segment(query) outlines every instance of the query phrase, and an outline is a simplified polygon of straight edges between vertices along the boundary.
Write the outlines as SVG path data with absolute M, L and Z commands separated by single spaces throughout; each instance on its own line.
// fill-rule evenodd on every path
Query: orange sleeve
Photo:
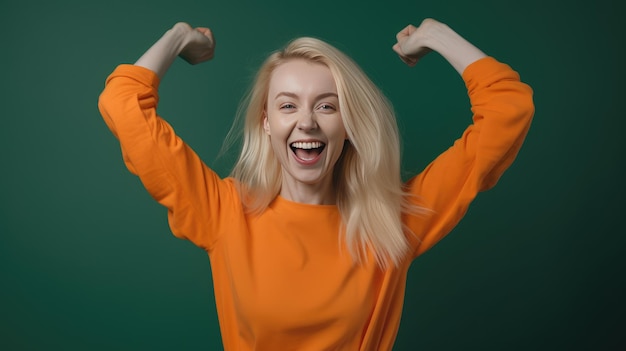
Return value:
M 420 174 L 408 182 L 409 191 L 420 199 L 420 205 L 425 206 L 433 211 L 429 216 L 405 216 L 405 223 L 417 236 L 415 243 L 415 256 L 428 250 L 454 228 L 465 214 L 469 205 L 478 193 L 492 188 L 504 172 L 513 162 L 521 146 L 529 128 L 534 112 L 531 88 L 520 81 L 519 75 L 508 66 L 488 56 L 468 66 L 462 75 L 466 84 L 473 114 L 473 122 L 450 148 L 439 156 Z
M 99 98 L 98 106 L 105 122 L 115 136 L 119 139 L 125 164 L 132 173 L 139 176 L 143 184 L 153 198 L 168 209 L 168 218 L 171 230 L 175 236 L 190 240 L 206 250 L 210 250 L 216 240 L 217 226 L 220 221 L 214 217 L 220 216 L 225 201 L 235 194 L 230 183 L 222 180 L 200 160 L 196 153 L 175 134 L 173 128 L 164 120 L 157 115 L 158 92 L 159 78 L 154 72 L 142 67 L 130 65 L 119 65 L 107 79 L 105 88 Z

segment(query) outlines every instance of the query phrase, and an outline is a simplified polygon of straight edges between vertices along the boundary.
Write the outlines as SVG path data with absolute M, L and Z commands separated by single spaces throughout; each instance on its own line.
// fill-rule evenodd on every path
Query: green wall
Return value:
M 165 210 L 154 202 L 123 165 L 118 144 L 101 119 L 96 104 L 105 79 L 118 63 L 133 63 L 168 27 L 181 20 L 213 28 L 218 43 L 214 61 L 193 68 L 179 59 L 162 82 L 160 112 L 209 165 L 225 176 L 232 164 L 231 155 L 216 158 L 244 90 L 263 57 L 295 36 L 308 35 L 324 38 L 353 56 L 396 105 L 404 140 L 403 164 L 407 176 L 418 172 L 457 137 L 469 122 L 469 106 L 462 81 L 439 55 L 428 56 L 413 70 L 402 64 L 391 50 L 397 31 L 428 16 L 444 21 L 486 52 L 514 67 L 535 90 L 536 119 L 516 163 L 509 169 L 496 188 L 478 198 L 462 223 L 445 240 L 414 263 L 409 273 L 405 308 L 396 350 L 563 350 L 574 349 L 613 350 L 626 348 L 624 266 L 625 231 L 623 226 L 625 189 L 620 164 L 625 161 L 623 96 L 625 92 L 625 24 L 617 1 L 553 2 L 534 0 L 510 3 L 491 0 L 461 1 L 218 1 L 23 1 L 2 1 L 0 13 L 1 53 L 0 64 L 0 350 L 188 350 L 221 348 L 208 261 L 203 251 L 170 235 Z

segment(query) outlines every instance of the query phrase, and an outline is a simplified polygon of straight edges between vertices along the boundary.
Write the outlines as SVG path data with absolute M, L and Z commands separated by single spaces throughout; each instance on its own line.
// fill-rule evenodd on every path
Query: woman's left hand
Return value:
M 182 22 L 175 25 L 175 28 L 182 30 L 185 34 L 183 47 L 179 55 L 182 58 L 189 63 L 194 65 L 203 62 L 210 60 L 213 58 L 215 47 L 215 41 L 212 33 L 210 29 L 205 27 L 192 28 L 189 24 Z
M 417 27 L 410 25 L 406 27 L 396 35 L 397 42 L 392 48 L 407 65 L 413 66 L 428 53 L 435 51 L 442 55 L 457 71 L 461 75 L 466 67 L 477 60 L 486 56 L 483 52 L 465 39 L 445 24 L 433 19 L 427 18 Z

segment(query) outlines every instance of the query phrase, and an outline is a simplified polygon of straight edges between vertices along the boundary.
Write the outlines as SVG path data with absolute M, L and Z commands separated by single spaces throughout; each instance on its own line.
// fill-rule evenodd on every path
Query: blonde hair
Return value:
M 343 219 L 339 245 L 345 244 L 356 263 L 367 259 L 367 248 L 371 251 L 381 268 L 396 266 L 409 254 L 409 243 L 401 219 L 403 212 L 419 212 L 421 208 L 410 205 L 403 187 L 400 171 L 400 161 L 401 153 L 396 119 L 391 105 L 381 92 L 351 58 L 334 47 L 318 39 L 304 37 L 291 41 L 283 50 L 275 52 L 266 59 L 257 74 L 252 87 L 241 106 L 248 105 L 239 115 L 243 120 L 243 143 L 240 155 L 231 174 L 238 182 L 242 199 L 247 209 L 252 212 L 260 212 L 267 208 L 281 190 L 281 165 L 273 153 L 269 138 L 263 128 L 263 113 L 268 95 L 270 77 L 277 67 L 288 60 L 301 59 L 325 65 L 330 69 L 337 87 L 340 110 L 349 141 L 345 143 L 342 154 L 333 171 L 333 183 L 337 197 L 337 205 Z

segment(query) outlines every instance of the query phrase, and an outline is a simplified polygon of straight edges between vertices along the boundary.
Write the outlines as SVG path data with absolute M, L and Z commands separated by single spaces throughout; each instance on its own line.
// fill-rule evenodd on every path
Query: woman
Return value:
M 217 309 L 224 347 L 228 350 L 392 350 L 402 311 L 407 270 L 412 260 L 433 246 L 457 224 L 478 192 L 491 188 L 514 159 L 527 132 L 533 114 L 532 91 L 511 68 L 486 55 L 446 25 L 428 18 L 417 27 L 409 25 L 399 33 L 393 49 L 410 67 L 431 50 L 440 53 L 465 80 L 472 105 L 473 122 L 453 146 L 407 183 L 401 183 L 397 126 L 393 112 L 383 95 L 348 57 L 326 43 L 312 38 L 298 38 L 270 56 L 260 69 L 247 100 L 242 152 L 230 178 L 219 179 L 156 113 L 158 83 L 178 55 L 194 65 L 213 58 L 214 41 L 210 30 L 179 23 L 163 35 L 134 65 L 120 65 L 109 77 L 98 104 L 106 123 L 120 141 L 127 168 L 140 177 L 150 194 L 168 209 L 170 227 L 176 236 L 190 240 L 208 253 L 212 269 Z

